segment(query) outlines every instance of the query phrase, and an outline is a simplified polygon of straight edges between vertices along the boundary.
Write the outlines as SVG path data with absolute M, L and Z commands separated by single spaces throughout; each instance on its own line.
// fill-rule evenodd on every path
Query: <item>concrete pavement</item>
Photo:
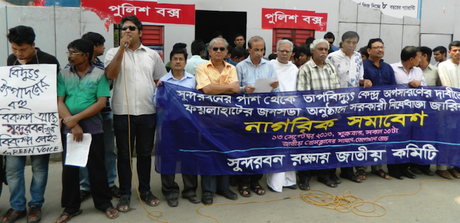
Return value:
M 257 196 L 254 192 L 250 198 L 239 197 L 236 201 L 228 200 L 217 194 L 214 198 L 214 205 L 203 207 L 199 210 L 202 214 L 212 216 L 220 222 L 257 222 L 264 223 L 287 222 L 376 222 L 433 222 L 452 223 L 460 221 L 460 180 L 443 180 L 438 176 L 417 175 L 417 179 L 392 180 L 385 180 L 375 175 L 368 173 L 368 179 L 361 183 L 356 183 L 343 179 L 338 188 L 330 188 L 316 181 L 316 176 L 311 180 L 310 185 L 313 190 L 320 190 L 340 197 L 347 189 L 354 195 L 366 201 L 372 201 L 383 195 L 392 194 L 412 193 L 418 190 L 421 182 L 428 180 L 424 183 L 419 193 L 409 196 L 396 196 L 384 197 L 377 202 L 387 211 L 383 217 L 364 217 L 351 213 L 345 213 L 327 209 L 307 203 L 300 198 L 301 190 L 286 189 L 281 193 L 276 193 L 266 190 L 265 196 Z M 216 220 L 199 215 L 196 210 L 203 204 L 193 204 L 185 199 L 179 199 L 179 206 L 174 208 L 168 206 L 161 192 L 160 174 L 154 172 L 151 182 L 152 192 L 161 199 L 160 205 L 156 207 L 145 206 L 145 211 L 136 196 L 135 189 L 131 200 L 131 211 L 121 214 L 116 220 L 110 220 L 101 212 L 95 209 L 91 198 L 82 203 L 83 213 L 69 221 L 76 223 L 109 222 L 156 222 L 148 217 L 148 211 L 159 211 L 163 215 L 157 219 L 167 222 L 201 222 L 206 223 L 216 222 Z M 61 174 L 62 168 L 60 162 L 52 162 L 50 166 L 48 185 L 46 191 L 42 222 L 52 222 L 64 210 L 60 207 L 61 187 Z M 9 192 L 8 187 L 4 185 L 2 194 L 0 198 L 0 214 L 6 212 L 9 207 Z M 26 166 L 26 184 L 28 190 L 31 180 L 31 173 L 30 166 Z M 382 214 L 384 210 L 380 209 L 372 215 Z M 176 177 L 177 181 L 182 188 L 181 177 Z M 265 176 L 260 182 L 266 188 Z M 233 192 L 237 192 L 237 187 L 232 187 Z M 114 207 L 118 199 L 113 199 Z M 25 218 L 16 222 L 26 222 Z M 197 194 L 201 196 L 200 187 Z M 256 203 L 241 204 L 246 202 L 254 202 Z M 28 192 L 26 197 L 30 198 Z M 159 213 L 151 213 L 155 215 Z

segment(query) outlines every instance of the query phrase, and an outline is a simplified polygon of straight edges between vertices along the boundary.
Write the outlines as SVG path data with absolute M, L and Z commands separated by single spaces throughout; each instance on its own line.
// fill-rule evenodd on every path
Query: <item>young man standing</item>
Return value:
M 39 155 L 30 156 L 33 175 L 30 187 L 30 192 L 32 199 L 28 202 L 29 211 L 26 210 L 25 183 L 25 179 L 24 172 L 27 156 L 6 156 L 6 179 L 8 183 L 10 192 L 10 203 L 11 207 L 2 217 L 2 222 L 13 222 L 26 216 L 29 223 L 40 222 L 42 214 L 41 209 L 44 203 L 44 197 L 48 176 L 48 170 L 49 154 Z M 7 66 L 31 64 L 57 64 L 56 74 L 59 70 L 59 64 L 56 58 L 50 54 L 46 53 L 35 47 L 35 34 L 33 28 L 26 26 L 18 26 L 10 29 L 7 37 L 11 45 L 13 53 L 7 58 Z
M 449 44 L 449 49 L 448 54 L 450 55 L 450 59 L 444 62 L 439 64 L 438 71 L 439 77 L 443 86 L 447 87 L 460 88 L 460 41 L 454 41 Z M 447 179 L 460 178 L 460 173 L 457 172 L 456 169 L 451 166 L 441 165 L 437 165 L 436 175 L 437 174 L 442 177 Z
M 102 118 L 99 112 L 106 106 L 107 97 L 110 97 L 110 90 L 109 83 L 104 74 L 104 70 L 98 68 L 91 62 L 94 49 L 91 41 L 81 39 L 77 39 L 68 45 L 68 60 L 70 64 L 70 68 L 64 69 L 58 76 L 57 97 L 58 95 L 58 109 L 60 117 L 62 117 L 64 126 L 63 131 L 63 143 L 64 147 L 63 160 L 64 164 L 67 151 L 66 134 L 71 133 L 74 141 L 79 142 L 83 140 L 83 133 L 91 133 L 91 146 L 90 144 L 87 166 L 89 175 L 90 187 L 93 194 L 93 200 L 96 208 L 105 212 L 108 218 L 113 219 L 118 217 L 118 210 L 113 207 L 111 201 L 112 197 L 110 193 L 104 161 L 105 154 Z M 66 222 L 71 218 L 77 215 L 81 214 L 80 206 L 81 204 L 79 182 L 79 167 L 75 166 L 63 165 L 62 182 L 62 191 L 61 204 L 65 209 L 55 222 Z
M 114 139 L 115 141 L 113 126 L 113 115 L 111 107 L 109 98 L 108 97 L 106 105 L 101 111 L 103 122 L 104 137 L 105 159 L 104 159 L 107 172 L 107 176 L 110 189 L 112 196 L 118 198 L 120 198 L 119 189 L 115 184 L 115 180 L 117 176 L 116 167 L 116 161 L 117 155 L 115 151 L 115 146 Z M 91 62 L 97 67 L 104 70 L 104 63 L 97 57 L 103 55 L 105 49 L 104 42 L 105 44 L 105 39 L 101 34 L 93 32 L 88 32 L 82 36 L 82 40 L 83 39 L 91 41 L 94 45 L 94 53 Z M 85 200 L 90 194 L 90 186 L 87 168 L 80 168 L 80 189 L 81 201 Z

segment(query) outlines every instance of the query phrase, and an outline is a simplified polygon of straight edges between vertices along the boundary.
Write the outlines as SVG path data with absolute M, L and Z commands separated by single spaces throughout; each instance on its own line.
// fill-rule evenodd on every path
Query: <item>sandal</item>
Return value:
M 109 207 L 106 211 L 106 213 L 105 211 L 107 217 L 110 219 L 114 219 L 118 217 L 119 216 L 119 212 L 116 208 L 112 207 Z
M 325 184 L 327 186 L 332 188 L 336 188 L 337 186 L 337 184 L 336 184 L 328 178 L 322 178 L 318 177 L 318 181 Z
M 141 200 L 145 202 L 148 205 L 154 207 L 154 206 L 158 206 L 160 202 L 159 198 L 158 198 L 152 194 L 153 193 L 149 191 L 149 192 L 142 194 L 141 195 Z
M 130 197 L 129 195 L 125 195 L 120 197 L 119 202 L 116 207 L 116 209 L 120 212 L 126 212 L 130 210 Z
M 82 212 L 82 210 L 80 210 L 72 214 L 70 214 L 66 212 L 62 212 L 58 218 L 56 218 L 54 222 L 57 223 L 63 223 L 67 222 L 72 218 L 76 216 L 81 214 Z
M 356 174 L 357 176 L 358 177 L 362 180 L 366 180 L 367 178 L 365 170 L 361 169 L 358 169 Z
M 345 178 L 349 180 L 357 183 L 361 183 L 363 181 L 361 181 L 362 179 L 355 175 L 349 176 L 348 176 L 341 174 L 340 177 Z
M 372 173 L 381 177 L 388 180 L 392 178 L 382 169 L 377 170 L 379 171 L 372 171 Z
M 263 189 L 262 186 L 258 185 L 256 186 L 251 187 L 252 190 L 258 195 L 264 195 L 265 193 L 264 187 Z
M 249 188 L 247 186 L 243 186 L 240 190 L 239 188 L 239 192 L 242 197 L 250 197 L 251 195 Z
M 299 189 L 304 190 L 310 190 L 309 181 L 307 181 L 303 183 L 299 183 Z

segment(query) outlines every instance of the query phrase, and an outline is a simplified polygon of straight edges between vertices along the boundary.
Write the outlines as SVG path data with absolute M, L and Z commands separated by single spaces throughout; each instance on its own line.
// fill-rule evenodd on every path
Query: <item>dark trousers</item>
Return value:
M 388 171 L 390 175 L 401 175 L 403 171 L 407 171 L 411 163 L 403 163 L 401 164 L 389 164 L 387 165 Z M 429 165 L 428 168 L 429 170 Z
M 88 170 L 90 185 L 94 204 L 97 209 L 105 212 L 108 208 L 113 207 L 111 201 L 112 197 L 110 191 L 107 179 L 107 175 L 104 163 L 105 152 L 104 149 L 104 141 L 103 134 L 93 134 L 89 152 L 87 165 L 86 166 Z M 79 173 L 80 167 L 63 165 L 62 179 L 62 189 L 61 206 L 65 208 L 64 212 L 71 214 L 77 212 L 80 208 L 81 203 L 80 196 Z M 67 151 L 66 149 L 65 136 L 62 137 L 64 150 L 63 157 L 63 164 L 65 163 L 65 158 Z
M 132 156 L 134 149 L 134 145 L 136 145 L 135 149 L 137 156 L 137 171 L 139 182 L 139 190 L 141 194 L 145 193 L 150 191 L 150 182 L 151 166 L 152 160 L 151 155 L 153 148 L 156 118 L 154 114 L 148 115 L 130 116 L 131 154 L 130 156 L 128 135 L 129 131 L 128 124 L 128 115 L 114 115 L 113 124 L 115 133 L 118 152 L 118 161 L 117 165 L 120 188 L 120 195 L 131 195 L 131 186 L 132 174 L 130 166 L 130 158 Z
M 297 174 L 299 178 L 299 184 L 302 184 L 306 182 L 309 182 L 311 178 L 311 172 L 310 170 L 306 170 L 304 171 L 298 171 Z
M 299 183 L 302 183 L 309 182 L 311 178 L 311 172 L 310 170 L 306 170 L 304 171 L 298 171 L 299 181 Z M 335 169 L 323 169 L 317 171 L 318 178 L 327 179 L 329 179 L 332 174 L 335 174 Z
M 353 167 L 344 167 L 342 168 L 341 169 L 341 173 L 340 175 L 347 178 L 351 178 L 355 175 L 353 169 Z M 334 172 L 335 174 L 335 169 Z
M 161 174 L 162 188 L 162 192 L 165 197 L 169 196 L 173 193 L 179 193 L 179 187 L 177 183 L 175 181 L 175 174 Z M 197 175 L 192 175 L 182 174 L 182 176 L 184 187 L 182 194 L 183 197 L 189 197 L 195 195 L 196 195 L 197 184 Z
M 326 179 L 330 179 L 333 174 L 335 174 L 335 170 L 337 169 L 333 168 L 335 169 L 324 169 L 318 170 L 318 178 Z
M 238 181 L 238 185 L 239 189 L 242 189 L 244 187 L 251 187 L 260 186 L 259 181 L 263 176 L 263 174 L 256 174 L 254 175 L 241 175 L 237 176 Z
M 220 191 L 224 192 L 229 190 L 229 176 L 227 175 L 213 176 L 206 175 L 202 175 L 201 178 L 201 183 L 202 191 L 205 192 L 209 192 L 216 193 L 216 191 Z
M 414 167 L 416 167 L 423 171 L 429 171 L 430 169 L 430 165 L 422 165 L 413 163 L 409 163 L 409 166 Z

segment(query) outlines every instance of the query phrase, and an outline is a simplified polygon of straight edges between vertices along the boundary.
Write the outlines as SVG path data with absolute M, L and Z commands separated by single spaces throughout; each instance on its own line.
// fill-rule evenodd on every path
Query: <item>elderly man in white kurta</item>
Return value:
M 271 60 L 271 62 L 275 68 L 277 75 L 278 75 L 279 87 L 280 92 L 291 91 L 296 91 L 296 85 L 298 69 L 289 59 L 293 52 L 293 43 L 288 40 L 283 39 L 277 42 L 277 59 Z M 277 192 L 282 192 L 283 187 L 293 189 L 297 189 L 296 182 L 296 178 L 295 171 L 286 172 L 267 174 L 267 184 L 270 190 Z

